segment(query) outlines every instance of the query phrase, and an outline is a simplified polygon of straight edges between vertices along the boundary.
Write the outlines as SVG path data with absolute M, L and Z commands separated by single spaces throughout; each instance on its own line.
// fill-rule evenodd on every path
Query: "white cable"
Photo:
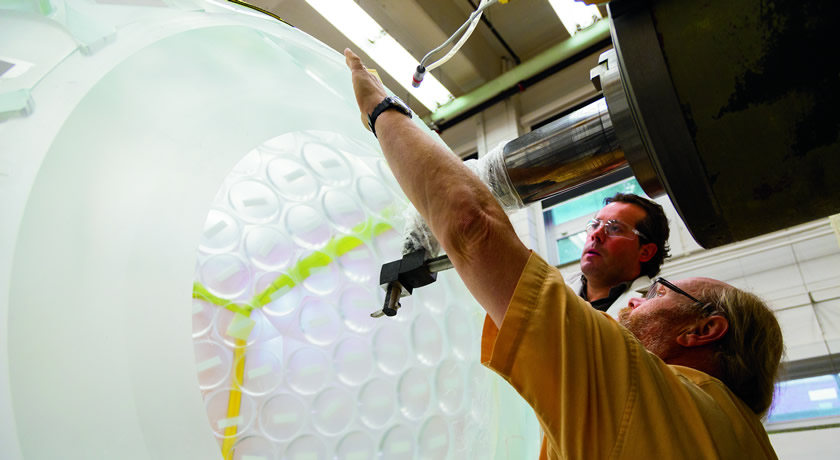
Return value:
M 475 18 L 459 41 L 446 55 L 437 61 L 427 66 L 425 70 L 430 71 L 445 63 L 453 57 L 467 41 L 479 23 L 483 12 L 482 10 Z M 482 5 L 492 0 L 483 0 L 476 11 L 480 10 Z
M 498 2 L 500 0 L 482 0 L 476 10 L 472 13 L 465 23 L 442 44 L 425 55 L 419 64 L 413 78 L 413 86 L 418 87 L 427 71 L 438 67 L 450 59 L 460 48 L 466 41 L 472 33 L 479 21 L 484 10 L 490 6 Z M 447 46 L 463 33 L 463 35 L 459 41 L 447 55 L 432 64 L 427 68 L 424 64 L 431 56 Z
M 425 55 L 423 59 L 420 62 L 421 67 L 431 56 L 447 46 L 456 38 L 475 20 L 478 15 L 479 18 L 484 9 L 499 1 L 497 0 L 482 0 L 482 2 L 474 12 L 470 16 L 465 23 L 442 44 Z

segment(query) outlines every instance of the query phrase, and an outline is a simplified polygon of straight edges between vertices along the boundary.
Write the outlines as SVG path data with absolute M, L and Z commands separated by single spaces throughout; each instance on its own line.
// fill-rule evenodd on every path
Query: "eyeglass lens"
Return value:
M 692 300 L 692 301 L 700 303 L 700 301 L 694 297 L 672 283 L 659 276 L 649 290 L 646 296 L 646 299 L 650 299 L 656 296 L 660 285 L 664 286 Z
M 625 236 L 632 231 L 627 225 L 622 222 L 616 220 L 602 221 L 598 219 L 591 219 L 586 226 L 586 231 L 589 235 L 595 232 L 603 226 L 605 233 L 609 236 Z

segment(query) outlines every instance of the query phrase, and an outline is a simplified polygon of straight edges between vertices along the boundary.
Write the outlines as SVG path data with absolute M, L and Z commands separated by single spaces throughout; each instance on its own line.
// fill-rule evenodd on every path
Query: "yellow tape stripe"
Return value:
M 393 228 L 390 224 L 383 222 L 374 224 L 372 218 L 352 228 L 354 234 L 331 239 L 322 252 L 316 252 L 302 259 L 293 267 L 289 270 L 288 275 L 280 275 L 266 288 L 261 292 L 253 297 L 250 304 L 238 304 L 211 294 L 199 281 L 194 282 L 192 297 L 206 301 L 234 312 L 249 316 L 253 308 L 260 308 L 276 299 L 271 296 L 277 292 L 290 289 L 310 276 L 319 268 L 326 267 L 337 258 L 343 256 L 363 244 L 362 238 L 371 239 Z
M 199 282 L 194 282 L 192 297 L 207 301 L 236 313 L 248 316 L 254 308 L 260 308 L 274 300 L 272 294 L 277 293 L 284 294 L 298 283 L 306 279 L 318 269 L 329 265 L 333 260 L 350 252 L 364 243 L 362 237 L 370 240 L 393 228 L 389 223 L 383 222 L 374 223 L 372 218 L 352 228 L 353 235 L 330 239 L 323 252 L 315 252 L 301 260 L 289 270 L 289 275 L 281 275 L 259 294 L 255 295 L 249 305 L 234 303 L 212 294 Z M 234 353 L 231 391 L 229 396 L 227 418 L 234 419 L 240 415 L 241 403 L 241 390 L 239 382 L 244 382 L 246 340 L 236 339 Z M 222 449 L 224 460 L 232 460 L 238 427 L 234 425 L 225 428 Z
M 248 305 L 234 303 L 216 296 L 209 292 L 201 283 L 196 281 L 193 286 L 193 290 L 192 297 L 198 299 L 206 301 L 229 310 L 235 313 L 239 313 L 248 317 L 253 309 L 254 308 Z
M 240 339 L 236 339 L 236 347 L 234 350 L 234 371 L 231 377 L 231 384 L 232 390 L 230 390 L 227 413 L 227 418 L 231 419 L 239 417 L 240 413 L 242 393 L 239 382 L 244 381 L 245 356 L 245 351 L 246 341 Z M 233 425 L 225 428 L 222 449 L 223 456 L 225 460 L 232 460 L 234 452 L 233 447 L 236 441 L 237 425 Z
M 381 222 L 374 225 L 373 220 L 369 220 L 352 228 L 354 234 L 331 239 L 322 252 L 315 252 L 302 259 L 293 267 L 289 270 L 288 275 L 281 275 L 260 293 L 254 296 L 250 302 L 253 308 L 261 308 L 275 299 L 272 295 L 278 292 L 284 293 L 313 274 L 319 268 L 326 267 L 336 259 L 364 244 L 363 238 L 371 239 L 393 228 L 390 224 Z

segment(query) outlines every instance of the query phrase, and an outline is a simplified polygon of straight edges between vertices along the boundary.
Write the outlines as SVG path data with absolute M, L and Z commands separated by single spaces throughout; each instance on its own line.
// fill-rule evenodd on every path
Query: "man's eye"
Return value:
M 664 286 L 660 286 L 657 290 L 657 296 L 659 296 L 660 297 L 665 295 L 666 291 L 665 287 Z
M 620 225 L 616 224 L 609 224 L 608 230 L 613 233 L 620 233 L 622 229 Z

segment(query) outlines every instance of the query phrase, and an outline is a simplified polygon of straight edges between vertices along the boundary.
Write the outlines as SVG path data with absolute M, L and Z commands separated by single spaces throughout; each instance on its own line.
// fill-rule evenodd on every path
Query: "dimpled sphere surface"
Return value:
M 332 131 L 307 130 L 282 134 L 255 147 L 235 166 L 217 193 L 202 234 L 195 280 L 207 293 L 194 295 L 193 312 L 198 374 L 212 427 L 223 450 L 226 439 L 235 456 L 267 459 L 283 453 L 290 459 L 493 458 L 498 447 L 499 380 L 479 363 L 479 340 L 483 314 L 453 271 L 440 274 L 438 281 L 403 299 L 397 317 L 374 319 L 369 314 L 382 306 L 384 294 L 377 281 L 381 264 L 401 257 L 400 214 L 407 202 L 377 149 Z M 237 408 L 230 403 L 231 394 L 240 400 Z
M 197 245 L 182 252 L 195 265 L 192 305 L 167 305 L 168 311 L 192 316 L 192 335 L 197 379 L 208 421 L 207 437 L 214 436 L 225 458 L 256 460 L 537 458 L 539 436 L 533 413 L 505 382 L 478 363 L 483 313 L 453 270 L 439 274 L 438 281 L 403 299 L 397 317 L 372 319 L 370 313 L 382 307 L 384 296 L 378 280 L 380 266 L 401 257 L 401 217 L 407 202 L 383 158 L 375 138 L 362 126 L 343 56 L 299 30 L 245 7 L 222 1 L 107 0 L 9 1 L 0 6 L 0 37 L 5 47 L 0 60 L 0 120 L 8 122 L 2 147 L 44 159 L 45 171 L 28 173 L 35 192 L 29 202 L 45 213 L 78 209 L 116 229 L 110 234 L 97 233 L 96 226 L 79 227 L 77 241 L 106 246 L 110 240 L 125 241 L 131 255 L 139 260 L 155 247 L 133 247 L 134 234 L 168 234 L 151 225 L 122 226 L 107 209 L 133 208 L 140 217 L 156 202 L 174 206 L 160 223 L 206 217 Z M 154 298 L 154 284 L 112 298 Z M 96 318 L 105 323 L 113 308 L 86 301 Z M 130 260 L 125 264 L 144 276 L 162 269 Z M 181 200 L 204 203 L 200 211 L 176 208 Z M 50 183 L 71 192 L 44 195 Z M 144 178 L 130 188 L 122 186 L 126 177 Z M 103 266 L 98 279 L 120 272 Z M 125 366 L 154 365 L 145 357 Z M 31 398 L 65 398 L 64 394 L 35 395 Z M 21 373 L 14 381 L 29 382 L 30 373 Z M 83 201 L 61 203 L 62 196 L 76 197 Z M 29 218 L 23 228 L 43 228 Z M 76 280 L 65 289 L 88 286 Z M 36 253 L 34 243 L 20 254 Z M 20 429 L 36 433 L 36 423 Z M 32 442 L 28 448 L 37 449 L 47 444 Z

